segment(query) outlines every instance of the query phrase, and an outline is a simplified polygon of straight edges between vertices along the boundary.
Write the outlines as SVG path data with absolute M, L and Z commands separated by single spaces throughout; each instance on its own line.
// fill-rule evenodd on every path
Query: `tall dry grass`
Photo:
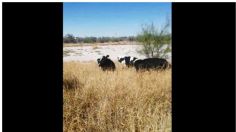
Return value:
M 63 81 L 63 126 L 64 132 L 119 132 L 171 132 L 171 70 L 164 71 L 138 72 L 138 73 L 132 68 L 122 68 L 120 64 L 116 64 L 117 68 L 115 72 L 105 72 L 101 71 L 95 62 L 90 63 L 68 62 L 64 62 Z

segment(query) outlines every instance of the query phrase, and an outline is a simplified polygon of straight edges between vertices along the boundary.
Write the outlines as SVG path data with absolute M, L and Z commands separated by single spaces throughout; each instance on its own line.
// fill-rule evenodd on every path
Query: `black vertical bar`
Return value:
M 39 131 L 43 132 L 48 131 L 52 132 L 54 131 L 58 132 L 62 130 L 62 63 L 63 21 L 63 3 L 11 3 L 3 2 L 3 71 L 3 131 L 22 131 L 26 132 Z
M 173 82 L 173 132 L 178 131 L 185 132 L 194 131 L 221 131 L 234 132 L 234 128 L 235 122 L 234 118 L 235 104 L 234 96 L 235 92 L 235 17 L 235 3 L 220 3 L 172 3 L 172 44 Z

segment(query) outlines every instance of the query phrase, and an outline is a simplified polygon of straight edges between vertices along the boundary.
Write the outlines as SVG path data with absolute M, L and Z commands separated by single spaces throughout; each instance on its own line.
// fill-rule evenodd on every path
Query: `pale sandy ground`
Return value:
M 79 61 L 81 62 L 96 61 L 98 57 L 99 58 L 108 54 L 113 61 L 117 61 L 117 57 L 120 56 L 132 56 L 136 57 L 140 59 L 146 58 L 145 56 L 138 53 L 137 51 L 140 50 L 141 46 L 142 45 L 134 44 L 130 44 L 122 45 L 124 44 L 118 45 L 120 44 L 112 45 L 98 45 L 94 44 L 97 46 L 92 45 L 80 46 L 68 46 L 70 47 L 65 46 L 63 49 L 64 54 L 63 55 L 63 60 L 64 62 L 71 61 Z M 169 55 L 168 53 L 169 59 L 166 59 L 171 63 L 171 52 Z

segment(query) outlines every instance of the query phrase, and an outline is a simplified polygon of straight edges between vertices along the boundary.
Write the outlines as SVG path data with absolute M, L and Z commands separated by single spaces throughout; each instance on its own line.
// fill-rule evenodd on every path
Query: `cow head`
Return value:
M 97 60 L 98 64 L 100 64 L 101 59 L 99 57 Z
M 122 56 L 118 57 L 117 56 L 118 62 L 125 64 L 125 57 L 120 57 Z
M 98 58 L 97 61 L 99 65 L 99 66 L 105 62 L 105 61 L 109 59 L 108 57 L 110 56 L 108 55 L 104 56 L 102 58 Z
M 118 57 L 118 61 L 123 64 L 127 64 L 125 65 L 128 66 L 128 67 L 133 65 L 133 62 L 138 58 L 129 56 L 125 56 L 123 57 Z

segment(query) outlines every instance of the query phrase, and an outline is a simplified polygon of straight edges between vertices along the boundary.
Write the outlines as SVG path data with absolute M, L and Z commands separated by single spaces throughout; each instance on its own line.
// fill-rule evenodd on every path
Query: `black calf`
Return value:
M 101 60 L 100 58 L 98 59 L 97 60 L 97 61 L 99 65 L 99 67 L 101 67 L 103 71 L 110 70 L 114 71 L 116 67 L 115 66 L 114 62 L 108 58 L 109 56 L 108 54 L 107 56 L 103 56 Z

